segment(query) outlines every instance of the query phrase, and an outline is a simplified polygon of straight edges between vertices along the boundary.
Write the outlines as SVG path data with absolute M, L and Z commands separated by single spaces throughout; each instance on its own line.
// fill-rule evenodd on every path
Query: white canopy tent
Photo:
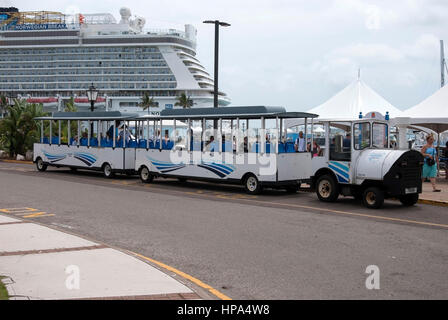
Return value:
M 429 97 L 420 103 L 415 106 L 404 111 L 403 111 L 402 117 L 419 118 L 444 118 L 448 119 L 448 86 L 444 86 Z
M 440 134 L 441 133 L 448 130 L 448 86 L 444 86 L 432 95 L 417 105 L 404 111 L 402 115 L 393 120 L 397 125 L 400 132 L 400 128 L 415 126 L 427 128 L 437 133 L 437 139 L 439 142 Z M 399 148 L 405 148 L 401 144 Z
M 318 114 L 319 118 L 314 120 L 316 122 L 320 119 L 342 120 L 353 119 L 358 119 L 360 112 L 362 112 L 363 116 L 371 112 L 380 112 L 384 117 L 388 111 L 389 115 L 389 118 L 402 116 L 402 111 L 396 108 L 360 79 L 358 79 L 350 84 L 338 93 L 322 104 L 307 111 L 310 113 Z M 286 127 L 293 127 L 303 124 L 303 119 L 298 119 L 296 120 L 286 120 Z
M 318 114 L 320 118 L 331 119 L 357 119 L 361 111 L 363 115 L 373 111 L 378 112 L 385 116 L 388 111 L 391 118 L 401 116 L 402 112 L 381 96 L 360 79 L 353 82 L 352 83 L 321 105 L 307 111 L 311 113 Z

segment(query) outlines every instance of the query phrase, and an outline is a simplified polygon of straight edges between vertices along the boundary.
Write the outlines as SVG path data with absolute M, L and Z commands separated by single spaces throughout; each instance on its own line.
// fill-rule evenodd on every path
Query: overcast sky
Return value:
M 212 76 L 213 63 L 214 29 L 212 25 L 203 25 L 202 20 L 217 19 L 231 23 L 232 27 L 220 29 L 220 89 L 227 93 L 232 100 L 232 105 L 281 105 L 292 111 L 307 110 L 322 103 L 357 78 L 357 70 L 361 67 L 361 78 L 374 89 L 399 109 L 405 109 L 418 103 L 440 88 L 440 55 L 439 40 L 444 39 L 448 44 L 448 0 L 241 0 L 172 0 L 168 1 L 132 0 L 57 0 L 0 0 L 0 6 L 14 5 L 22 11 L 41 10 L 68 12 L 95 13 L 101 12 L 112 13 L 119 22 L 119 9 L 123 6 L 129 7 L 134 15 L 146 17 L 147 28 L 174 28 L 183 30 L 185 24 L 194 24 L 198 30 L 197 56 Z

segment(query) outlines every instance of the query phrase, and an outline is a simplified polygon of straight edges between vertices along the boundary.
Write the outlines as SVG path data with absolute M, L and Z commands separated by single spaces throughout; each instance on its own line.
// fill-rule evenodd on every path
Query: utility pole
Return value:
M 444 44 L 443 40 L 440 40 L 440 45 L 441 63 L 441 87 L 444 87 L 445 83 L 445 69 L 446 65 L 444 51 Z

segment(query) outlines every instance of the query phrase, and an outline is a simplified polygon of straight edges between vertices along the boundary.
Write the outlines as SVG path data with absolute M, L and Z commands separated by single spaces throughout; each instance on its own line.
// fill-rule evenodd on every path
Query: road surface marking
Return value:
M 25 218 L 46 217 L 50 216 L 54 216 L 56 214 L 48 214 L 47 212 L 41 211 L 38 209 L 26 207 L 21 207 L 23 208 L 6 208 L 0 209 L 0 212 L 22 217 Z
M 222 300 L 232 300 L 231 298 L 222 293 L 208 285 L 198 279 L 183 272 L 175 268 L 153 259 L 144 256 L 130 251 L 133 254 L 143 259 L 151 262 L 167 270 L 175 273 L 182 277 L 207 290 L 217 297 L 221 299 Z
M 32 215 L 23 216 L 23 218 L 32 218 L 37 217 L 50 216 L 54 216 L 54 214 L 48 214 L 45 212 L 37 212 L 39 213 L 30 214 Z

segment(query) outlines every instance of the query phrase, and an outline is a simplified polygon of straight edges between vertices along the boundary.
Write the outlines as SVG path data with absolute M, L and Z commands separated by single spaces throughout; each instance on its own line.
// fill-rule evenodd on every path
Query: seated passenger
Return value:
M 169 131 L 167 130 L 165 130 L 165 134 L 164 139 L 165 142 L 169 142 L 170 140 L 169 135 Z
M 214 140 L 214 136 L 210 136 L 210 139 L 207 143 L 206 141 L 205 150 L 211 152 L 218 151 L 218 149 Z
M 106 133 L 106 137 L 107 135 L 108 140 L 113 140 L 113 126 L 112 124 Z M 121 121 L 119 120 L 115 120 L 116 132 L 115 134 L 117 135 L 118 129 L 120 127 Z
M 78 136 L 76 135 L 73 139 L 71 145 L 76 146 L 77 146 L 78 140 Z

